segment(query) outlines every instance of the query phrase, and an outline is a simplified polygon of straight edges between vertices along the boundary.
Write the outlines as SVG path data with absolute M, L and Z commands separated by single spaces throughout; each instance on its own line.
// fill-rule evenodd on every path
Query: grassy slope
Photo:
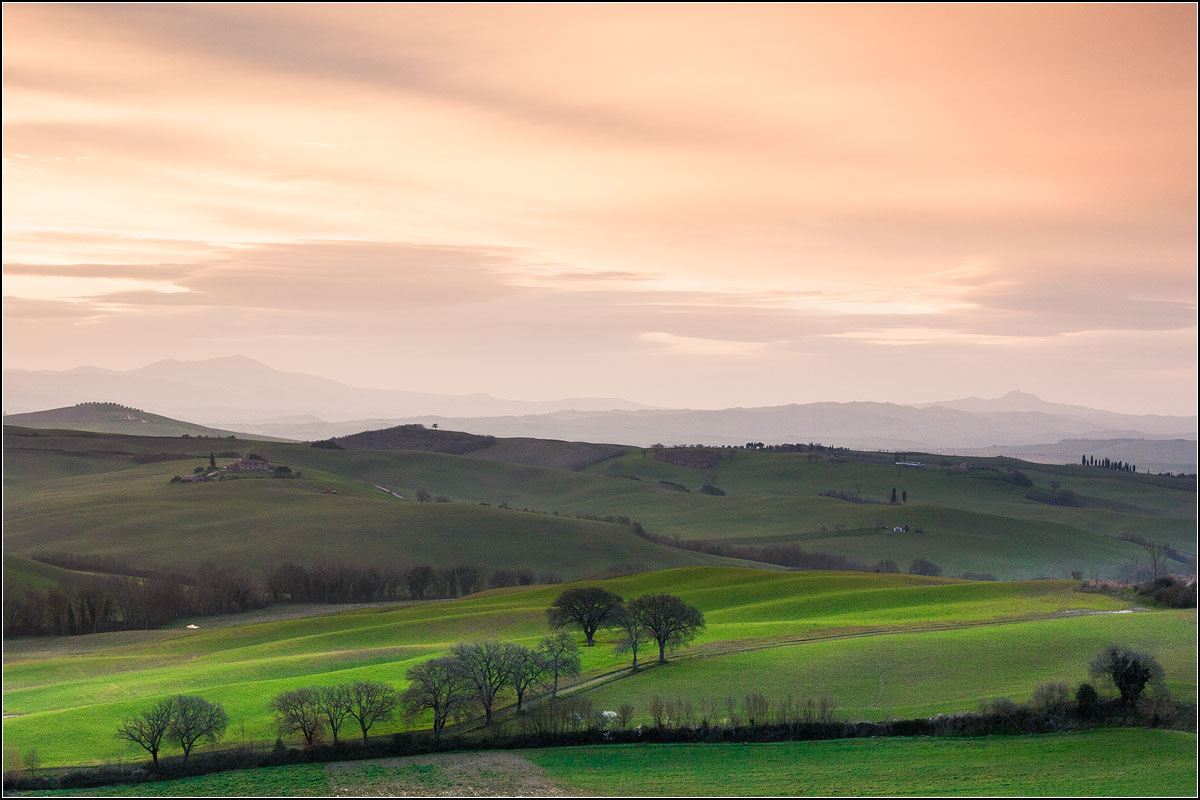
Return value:
M 32 560 L 5 553 L 3 559 L 4 580 L 6 585 L 18 590 L 32 589 L 40 591 L 75 582 L 82 578 L 90 577 L 90 573 L 64 569 Z
M 678 570 L 612 579 L 601 583 L 624 596 L 669 591 L 706 611 L 710 626 L 688 654 L 667 666 L 648 669 L 592 691 L 600 704 L 634 698 L 641 715 L 645 696 L 677 692 L 681 682 L 722 680 L 721 693 L 742 691 L 738 671 L 761 676 L 759 686 L 801 692 L 807 661 L 820 664 L 820 693 L 832 693 L 847 710 L 865 717 L 879 712 L 879 666 L 871 648 L 888 641 L 889 689 L 898 693 L 886 702 L 915 711 L 972 708 L 980 697 L 995 693 L 1025 694 L 1043 680 L 1076 681 L 1084 677 L 1088 657 L 1115 639 L 1145 646 L 1163 662 L 1176 690 L 1194 693 L 1194 612 L 1110 615 L 1036 621 L 1071 610 L 1116 610 L 1123 604 L 1103 596 L 1077 593 L 1068 582 L 989 584 L 903 576 L 848 573 L 776 573 L 724 568 Z M 390 610 L 371 610 L 205 631 L 164 631 L 101 635 L 109 645 L 84 651 L 84 638 L 11 643 L 5 658 L 5 708 L 5 738 L 22 747 L 36 747 L 47 763 L 88 762 L 131 752 L 110 736 L 121 716 L 138 711 L 159 695 L 197 692 L 226 705 L 239 736 L 242 723 L 250 739 L 274 738 L 266 700 L 278 691 L 316 683 L 371 679 L 402 684 L 405 669 L 458 641 L 493 637 L 533 644 L 546 632 L 544 610 L 562 587 L 492 592 L 456 601 Z M 1012 679 L 986 679 L 986 661 L 970 669 L 967 679 L 949 679 L 941 666 L 970 655 L 974 646 L 1001 655 Z M 605 645 L 584 649 L 585 677 L 610 673 L 626 664 Z M 809 639 L 819 641 L 750 653 L 715 655 L 723 651 Z M 952 626 L 1015 619 L 1035 621 L 960 630 Z M 826 637 L 889 631 L 891 635 L 839 640 Z M 706 696 L 713 691 L 691 685 L 692 696 Z M 1049 647 L 1059 636 L 1070 645 Z
M 582 790 L 610 795 L 729 795 L 733 796 L 830 795 L 1142 796 L 1194 794 L 1196 783 L 1196 735 L 1172 731 L 1142 730 L 1105 730 L 1048 736 L 926 740 L 914 739 L 855 740 L 747 745 L 624 746 L 609 748 L 568 748 L 534 751 L 526 756 L 555 777 Z
M 198 484 L 169 484 L 170 475 L 187 473 L 202 459 L 139 464 L 118 456 L 94 456 L 93 466 L 111 466 L 113 470 L 39 479 L 63 463 L 41 452 L 10 451 L 6 456 L 10 482 L 6 488 L 5 551 L 18 554 L 58 551 L 127 555 L 155 563 L 186 567 L 211 559 L 233 561 L 245 566 L 266 567 L 289 560 L 306 563 L 334 558 L 382 564 L 428 563 L 440 565 L 468 562 L 492 568 L 526 568 L 576 577 L 614 569 L 655 569 L 685 565 L 723 563 L 720 559 L 663 547 L 636 536 L 626 526 L 496 509 L 465 503 L 420 503 L 398 500 L 362 482 L 305 468 L 303 478 L 284 480 L 262 477 Z
M 311 483 L 373 502 L 368 505 L 341 502 L 327 511 L 310 497 L 312 522 L 330 528 L 346 506 L 354 506 L 349 522 L 371 529 L 370 540 L 379 540 L 380 524 L 382 506 L 406 505 L 370 487 L 377 483 L 411 498 L 418 487 L 458 502 L 413 516 L 412 523 L 443 531 L 432 518 L 457 513 L 450 526 L 469 519 L 461 505 L 485 503 L 574 514 L 625 515 L 641 521 L 654 533 L 755 544 L 783 543 L 875 561 L 889 557 L 904 566 L 917 555 L 931 559 L 948 573 L 989 572 L 1005 579 L 1073 572 L 1111 574 L 1121 562 L 1142 562 L 1142 548 L 1113 538 L 1127 532 L 1195 551 L 1195 493 L 1153 485 L 1151 478 L 1107 471 L 1025 466 L 1025 471 L 1043 491 L 1053 479 L 1092 507 L 1064 508 L 1026 501 L 1027 489 L 1004 482 L 996 472 L 951 473 L 932 469 L 901 469 L 888 465 L 840 462 L 798 454 L 727 451 L 713 471 L 728 497 L 674 491 L 657 481 L 670 480 L 696 489 L 709 471 L 664 464 L 632 447 L 629 454 L 588 468 L 590 472 L 641 476 L 633 480 L 424 452 L 330 451 L 299 445 L 237 441 L 237 448 L 255 448 L 273 461 L 303 470 Z M 226 505 L 241 524 L 270 531 L 281 508 L 277 491 L 261 500 L 255 493 L 266 486 L 230 488 L 232 484 L 165 488 L 153 480 L 191 471 L 212 448 L 212 440 L 43 436 L 8 438 L 7 447 L 54 448 L 67 454 L 8 449 L 6 483 L 17 552 L 36 534 L 34 524 L 52 530 L 63 546 L 97 547 L 89 531 L 103 529 L 107 540 L 129 536 L 131 524 L 112 514 L 115 506 L 138 509 L 138 525 L 152 525 L 145 538 L 167 530 L 196 531 L 191 500 L 200 496 L 203 506 Z M 909 503 L 897 506 L 850 503 L 816 494 L 831 489 L 853 493 L 860 487 L 862 496 L 886 498 L 893 487 L 908 492 Z M 143 453 L 195 453 L 197 460 L 166 462 L 135 469 L 129 457 L 99 453 L 103 449 Z M 302 540 L 313 554 L 328 547 L 311 528 Z M 123 476 L 120 483 L 109 480 L 108 468 L 146 478 L 137 488 Z M 303 526 L 308 514 L 293 509 L 280 519 Z M 921 534 L 890 534 L 897 525 L 924 530 Z M 411 537 L 386 550 L 419 545 Z M 634 557 L 619 560 L 653 566 L 657 563 Z M 226 546 L 205 533 L 202 542 Z M 170 551 L 169 540 L 149 544 Z M 379 557 L 379 547 L 362 556 Z

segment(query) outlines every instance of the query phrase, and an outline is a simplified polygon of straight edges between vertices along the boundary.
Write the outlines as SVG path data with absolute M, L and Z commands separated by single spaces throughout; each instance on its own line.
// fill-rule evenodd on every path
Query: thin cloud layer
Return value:
M 1068 402 L 1096 402 L 1122 410 L 1192 413 L 1195 402 L 1195 8 L 1180 5 L 875 7 L 869 15 L 852 6 L 34 5 L 5 6 L 5 366 L 136 366 L 164 356 L 206 358 L 234 352 L 362 385 L 531 397 L 617 393 L 653 404 L 698 406 L 892 398 L 897 384 L 912 401 L 1023 388 Z M 380 368 L 380 353 L 401 354 L 406 370 Z

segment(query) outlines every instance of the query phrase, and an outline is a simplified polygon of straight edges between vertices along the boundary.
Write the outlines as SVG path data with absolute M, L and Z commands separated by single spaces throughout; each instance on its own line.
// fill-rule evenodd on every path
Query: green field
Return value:
M 991 795 L 1010 796 L 1035 795 L 1116 796 L 1193 795 L 1196 785 L 1196 735 L 1171 731 L 1111 730 L 1062 735 L 933 740 L 893 739 L 741 745 L 624 746 L 609 748 L 568 748 L 538 751 L 527 756 L 553 776 L 584 791 L 610 795 L 816 795 Z
M 65 569 L 57 567 L 37 561 L 5 553 L 3 559 L 4 579 L 6 585 L 18 590 L 32 589 L 42 591 L 59 586 L 66 585 L 91 576 L 91 573 Z
M 1195 483 L 1093 468 L 1043 466 L 999 459 L 962 459 L 982 469 L 959 474 L 940 465 L 960 460 L 933 456 L 926 468 L 903 468 L 840 456 L 725 450 L 716 466 L 705 470 L 669 464 L 636 447 L 577 471 L 512 463 L 520 460 L 571 465 L 597 458 L 594 445 L 499 439 L 488 458 L 413 451 L 325 450 L 299 444 L 39 432 L 7 428 L 5 441 L 6 551 L 24 556 L 48 550 L 126 555 L 179 567 L 210 558 L 261 567 L 289 559 L 308 563 L 352 553 L 355 559 L 377 563 L 453 563 L 468 551 L 475 563 L 581 577 L 611 569 L 652 569 L 720 561 L 651 544 L 624 527 L 575 519 L 575 515 L 630 517 L 654 534 L 740 545 L 788 545 L 852 557 L 868 564 L 890 558 L 904 568 L 917 556 L 936 562 L 946 575 L 987 572 L 1001 579 L 1084 576 L 1112 577 L 1146 560 L 1142 546 L 1117 538 L 1128 535 L 1169 544 L 1195 556 Z M 170 477 L 207 463 L 208 452 L 226 447 L 255 452 L 304 472 L 302 480 L 247 480 L 179 486 L 167 484 Z M 1081 507 L 1054 506 L 1025 499 L 1030 490 L 1049 492 L 1053 484 L 1074 493 Z M 863 499 L 887 500 L 893 488 L 907 493 L 907 503 L 853 503 L 819 494 L 833 490 Z M 1018 465 L 1035 486 L 1016 486 L 995 469 Z M 710 478 L 728 494 L 719 498 L 694 491 Z M 421 489 L 454 502 L 412 503 Z M 160 454 L 176 460 L 138 464 L 135 459 Z M 1168 567 L 1186 572 L 1191 566 L 1170 561 Z M 686 486 L 687 493 L 660 481 Z
M 672 592 L 705 612 L 709 626 L 690 649 L 628 677 L 627 661 L 613 655 L 610 633 L 601 635 L 595 648 L 584 648 L 584 681 L 607 675 L 610 681 L 586 689 L 599 708 L 630 700 L 644 717 L 650 696 L 704 698 L 757 689 L 781 701 L 788 692 L 806 696 L 831 695 L 847 715 L 863 718 L 974 709 L 981 698 L 1001 694 L 1023 700 L 1038 682 L 1057 680 L 1072 683 L 1085 679 L 1087 659 L 1115 639 L 1148 649 L 1164 664 L 1173 690 L 1188 697 L 1195 694 L 1195 612 L 1088 613 L 1123 610 L 1124 603 L 1102 595 L 1081 593 L 1068 581 L 993 583 L 865 573 L 777 572 L 729 568 L 690 568 L 622 577 L 597 583 L 627 598 L 649 593 Z M 165 695 L 194 692 L 226 705 L 233 739 L 272 740 L 275 732 L 265 702 L 277 692 L 306 685 L 368 679 L 403 685 L 405 669 L 462 641 L 492 637 L 531 644 L 547 632 L 544 611 L 563 586 L 491 591 L 464 599 L 391 609 L 374 609 L 205 630 L 163 630 L 10 642 L 6 650 L 4 708 L 5 741 L 22 749 L 36 748 L 46 764 L 89 763 L 138 754 L 111 737 L 119 720 Z M 404 726 L 398 721 L 375 731 L 384 734 Z
M 1162 730 L 1112 729 L 1066 734 L 958 739 L 871 739 L 758 744 L 680 745 L 632 745 L 547 749 L 497 753 L 464 753 L 247 770 L 169 781 L 52 794 L 97 796 L 395 796 L 436 794 L 662 796 L 920 796 L 1194 796 L 1196 788 L 1196 735 Z

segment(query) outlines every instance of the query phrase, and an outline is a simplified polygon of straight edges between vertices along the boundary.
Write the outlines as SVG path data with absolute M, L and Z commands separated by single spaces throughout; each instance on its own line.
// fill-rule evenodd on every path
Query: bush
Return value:
M 1076 710 L 1081 719 L 1090 720 L 1096 718 L 1100 710 L 1100 700 L 1098 692 L 1092 684 L 1082 682 L 1075 693 Z
M 1138 594 L 1143 599 L 1156 605 L 1172 608 L 1195 608 L 1197 604 L 1197 589 L 1195 580 L 1186 581 L 1174 575 L 1159 578 L 1153 581 L 1142 584 L 1137 587 Z
M 1064 684 L 1051 682 L 1042 684 L 1036 687 L 1032 695 L 1031 706 L 1037 712 L 1044 712 L 1060 713 L 1068 709 L 1071 701 L 1071 694 L 1068 686 Z
M 918 557 L 911 562 L 908 569 L 908 574 L 928 576 L 936 577 L 941 575 L 942 571 L 940 567 L 927 559 Z
M 1112 644 L 1093 659 L 1090 665 L 1090 671 L 1093 677 L 1105 676 L 1109 678 L 1121 694 L 1122 701 L 1128 706 L 1135 705 L 1147 683 L 1162 684 L 1164 680 L 1163 670 L 1153 657 L 1147 654 L 1131 650 L 1117 644 Z

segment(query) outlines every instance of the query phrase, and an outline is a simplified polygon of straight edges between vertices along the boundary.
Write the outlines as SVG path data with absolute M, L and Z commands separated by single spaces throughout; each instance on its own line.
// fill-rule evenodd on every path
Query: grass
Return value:
M 1112 729 L 1065 734 L 957 739 L 869 739 L 756 744 L 678 745 L 629 745 L 528 750 L 517 753 L 467 753 L 318 765 L 314 764 L 254 769 L 162 782 L 38 794 L 104 796 L 265 796 L 445 794 L 545 794 L 549 788 L 567 794 L 594 793 L 609 796 L 906 796 L 1193 796 L 1196 788 L 1196 735 L 1164 730 Z M 538 792 L 520 791 L 532 772 L 546 777 Z
M 3 559 L 4 580 L 6 585 L 18 590 L 28 590 L 45 591 L 52 588 L 73 583 L 81 579 L 91 577 L 91 573 L 65 569 L 29 559 L 5 553 Z
M 795 699 L 831 697 L 842 715 L 855 720 L 914 717 L 976 709 L 982 698 L 1007 697 L 1019 702 L 1027 701 L 1038 683 L 1061 682 L 1073 688 L 1088 680 L 1088 663 L 1093 656 L 1114 641 L 1154 654 L 1167 673 L 1169 688 L 1178 696 L 1196 700 L 1194 612 L 1171 612 L 1162 614 L 1116 615 L 1031 621 L 983 627 L 826 640 L 704 658 L 688 657 L 686 653 L 662 666 L 652 664 L 631 677 L 597 687 L 587 693 L 598 709 L 615 709 L 624 701 L 634 705 L 636 721 L 648 725 L 651 697 L 691 700 L 698 713 L 707 701 L 715 704 L 720 718 L 727 717 L 725 698 L 731 696 L 739 706 L 747 693 L 762 692 L 773 702 Z
M 776 572 L 729 568 L 688 568 L 593 582 L 627 597 L 666 591 L 704 610 L 709 627 L 677 661 L 592 690 L 601 703 L 633 698 L 641 713 L 649 696 L 677 692 L 698 696 L 713 684 L 731 692 L 742 674 L 800 693 L 799 676 L 821 677 L 845 706 L 867 708 L 878 695 L 879 662 L 872 648 L 886 647 L 894 669 L 887 688 L 908 693 L 886 701 L 915 711 L 972 708 L 980 696 L 974 672 L 961 682 L 945 672 L 954 659 L 972 660 L 972 647 L 1005 654 L 1013 666 L 1029 662 L 1002 690 L 1028 692 L 1040 680 L 1080 679 L 1078 662 L 1116 638 L 1146 645 L 1164 664 L 1178 688 L 1187 690 L 1186 676 L 1195 671 L 1194 612 L 1160 612 L 1045 620 L 1067 612 L 1117 610 L 1125 604 L 1106 596 L 1078 593 L 1070 582 L 978 583 L 900 575 Z M 180 630 L 100 635 L 101 646 L 91 646 L 92 636 L 10 643 L 6 651 L 4 709 L 6 739 L 24 748 L 36 747 L 47 765 L 93 762 L 137 754 L 111 737 L 118 721 L 166 694 L 195 693 L 224 704 L 232 719 L 231 737 L 270 741 L 275 736 L 266 701 L 277 692 L 306 685 L 368 679 L 402 685 L 406 668 L 459 642 L 491 637 L 533 645 L 547 632 L 544 611 L 563 586 L 491 591 L 460 600 L 391 609 L 371 608 L 321 616 L 191 631 Z M 604 634 L 595 648 L 583 648 L 585 679 L 620 671 L 627 662 L 615 656 Z M 995 625 L 961 632 L 953 627 L 1025 619 L 1021 625 Z M 803 640 L 809 643 L 747 652 L 741 650 Z M 372 732 L 385 733 L 404 727 L 397 721 Z M 1062 636 L 1070 645 L 1047 647 Z
M 1150 476 L 990 459 L 964 459 L 979 465 L 1018 464 L 1043 492 L 1054 482 L 1082 497 L 1085 508 L 1057 507 L 1025 500 L 1029 488 L 1010 484 L 999 471 L 957 473 L 935 468 L 912 469 L 799 454 L 728 450 L 711 471 L 665 464 L 638 447 L 577 471 L 426 452 L 332 451 L 295 444 L 226 440 L 87 435 L 48 431 L 30 437 L 10 428 L 6 437 L 7 550 L 22 555 L 49 548 L 141 556 L 176 563 L 201 556 L 255 565 L 288 557 L 312 561 L 341 555 L 348 544 L 359 560 L 444 562 L 470 550 L 478 563 L 574 576 L 588 574 L 582 563 L 649 569 L 714 562 L 696 555 L 662 550 L 619 529 L 602 531 L 570 517 L 622 515 L 641 521 L 652 533 L 738 544 L 789 544 L 873 562 L 889 558 L 904 567 L 916 556 L 934 560 L 947 574 L 990 573 L 1004 580 L 1071 574 L 1114 576 L 1122 565 L 1143 562 L 1143 548 L 1115 537 L 1129 533 L 1195 552 L 1195 493 Z M 168 487 L 167 479 L 206 462 L 210 450 L 254 450 L 305 473 L 299 481 L 244 481 Z M 573 465 L 576 445 L 500 439 L 496 457 Z M 908 493 L 906 505 L 859 504 L 817 495 L 828 489 L 885 500 L 894 488 Z M 412 498 L 418 488 L 453 499 L 450 504 L 416 504 L 385 495 L 373 483 Z M 130 458 L 158 453 L 190 455 L 180 460 L 137 466 Z M 728 496 L 712 497 L 693 491 L 712 475 Z M 558 517 L 499 511 L 501 504 L 564 514 Z M 254 546 L 245 545 L 245 529 L 262 532 Z M 687 494 L 657 483 L 668 480 L 692 488 Z M 892 534 L 897 525 L 923 533 Z M 547 547 L 546 541 L 568 541 L 570 547 Z
M 449 565 L 466 561 L 493 569 L 529 569 L 535 574 L 551 572 L 570 578 L 617 569 L 654 569 L 731 561 L 663 547 L 637 536 L 626 526 L 459 503 L 422 503 L 399 501 L 371 488 L 348 484 L 334 476 L 305 473 L 303 478 L 283 480 L 256 477 L 197 484 L 169 484 L 170 475 L 190 472 L 191 462 L 168 462 L 121 468 L 121 472 L 64 477 L 40 487 L 10 492 L 6 500 L 5 551 L 20 555 L 51 551 L 126 556 L 137 561 L 187 568 L 210 559 L 265 569 L 289 561 L 310 563 L 350 557 L 353 561 L 399 566 L 414 563 Z
M 1147 730 L 1105 730 L 1070 734 L 969 739 L 873 739 L 746 745 L 670 745 L 567 748 L 529 752 L 526 756 L 556 778 L 583 791 L 613 796 L 693 796 L 854 795 L 1121 796 L 1193 796 L 1196 786 L 1196 735 L 1171 731 Z

